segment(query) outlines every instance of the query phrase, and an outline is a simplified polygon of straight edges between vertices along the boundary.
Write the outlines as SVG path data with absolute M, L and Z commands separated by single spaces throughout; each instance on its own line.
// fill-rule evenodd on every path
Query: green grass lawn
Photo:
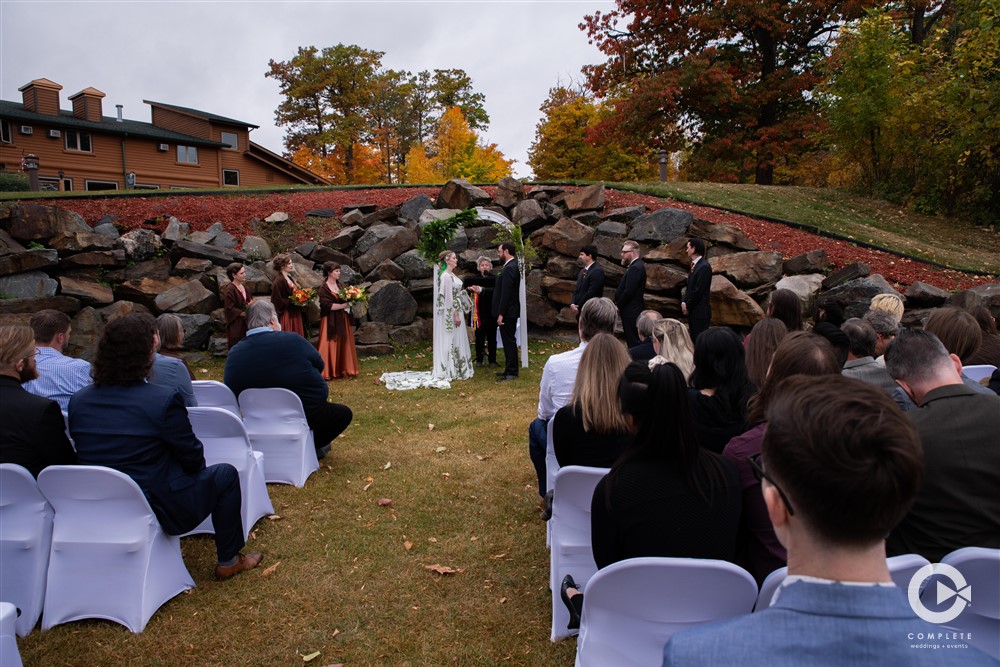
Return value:
M 37 630 L 18 643 L 26 666 L 273 665 L 569 665 L 573 660 L 575 642 L 549 642 L 548 556 L 544 523 L 538 517 L 536 481 L 527 453 L 527 425 L 535 415 L 541 367 L 549 354 L 571 348 L 571 343 L 540 341 L 530 344 L 531 363 L 516 382 L 497 383 L 487 369 L 448 390 L 388 391 L 376 382 L 383 371 L 430 368 L 429 345 L 419 346 L 390 357 L 362 359 L 360 377 L 331 383 L 331 397 L 352 407 L 355 419 L 302 489 L 281 485 L 268 485 L 277 517 L 259 521 L 246 548 L 266 552 L 261 567 L 225 582 L 213 581 L 214 543 L 210 537 L 184 538 L 181 548 L 197 588 L 164 604 L 139 636 L 115 623 L 93 620 L 64 624 L 43 633 Z M 222 363 L 192 364 L 199 379 L 221 379 Z M 454 574 L 440 575 L 425 568 L 434 564 L 456 569 Z M 306 663 L 302 658 L 318 651 L 321 655 Z

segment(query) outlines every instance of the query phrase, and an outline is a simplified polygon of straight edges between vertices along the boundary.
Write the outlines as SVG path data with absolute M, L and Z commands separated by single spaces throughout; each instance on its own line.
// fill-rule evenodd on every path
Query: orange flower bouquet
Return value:
M 306 305 L 311 301 L 316 298 L 316 290 L 309 288 L 295 288 L 289 298 L 290 302 L 295 306 L 302 307 Z
M 347 311 L 359 319 L 364 317 L 367 313 L 367 303 L 369 299 L 369 295 L 366 288 L 361 286 L 352 285 L 342 288 L 339 292 L 339 298 L 348 304 Z

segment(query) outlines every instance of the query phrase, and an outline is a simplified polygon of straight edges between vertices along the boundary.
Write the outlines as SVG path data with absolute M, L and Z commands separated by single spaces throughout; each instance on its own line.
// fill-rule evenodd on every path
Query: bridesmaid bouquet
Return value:
M 357 318 L 363 318 L 367 312 L 367 303 L 369 299 L 369 295 L 365 287 L 359 286 L 346 286 L 339 291 L 339 298 L 348 304 L 347 312 L 354 314 Z
M 295 288 L 289 298 L 290 302 L 295 306 L 302 307 L 306 305 L 311 301 L 316 298 L 316 290 L 309 288 Z

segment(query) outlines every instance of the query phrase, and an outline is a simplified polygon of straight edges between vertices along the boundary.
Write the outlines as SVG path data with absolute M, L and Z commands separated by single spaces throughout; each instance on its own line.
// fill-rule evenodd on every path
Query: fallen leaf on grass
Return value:
M 490 556 L 489 558 L 494 560 L 506 557 L 508 555 L 505 553 L 501 553 Z
M 272 521 L 280 520 L 282 517 L 276 514 L 272 514 L 267 516 L 268 519 Z
M 507 600 L 507 598 L 505 597 L 503 597 L 499 599 L 498 603 L 500 604 L 504 604 Z
M 435 452 L 440 453 L 447 451 L 447 447 L 443 446 L 440 446 L 435 449 Z
M 435 543 L 438 541 L 437 538 L 433 537 L 428 538 L 429 543 L 430 542 Z
M 335 629 L 331 635 L 331 638 L 333 638 L 337 637 L 340 633 L 339 629 Z
M 428 430 L 429 430 L 433 431 L 435 428 L 435 424 L 431 423 L 428 423 Z
M 404 547 L 407 551 L 411 550 L 413 546 L 412 542 L 407 540 L 403 542 Z
M 309 662 L 320 656 L 321 652 L 317 651 L 306 655 L 302 655 L 303 662 Z
M 206 374 L 208 373 L 208 369 L 203 368 L 199 368 L 198 371 L 200 373 Z
M 363 491 L 366 491 L 372 486 L 373 482 L 369 482 L 363 487 Z
M 283 561 L 279 561 L 269 567 L 268 567 L 261 572 L 261 576 L 267 576 L 273 573 Z
M 383 466 L 383 470 L 387 470 L 391 468 L 391 462 L 392 461 L 388 462 Z
M 463 572 L 463 569 L 459 568 L 454 568 L 437 564 L 432 565 L 424 566 L 426 570 L 432 571 L 442 575 L 454 574 Z
M 492 457 L 489 455 L 480 455 L 476 455 L 477 460 L 481 461 L 485 461 L 490 459 Z
M 377 502 L 378 505 L 383 507 L 387 506 L 391 506 L 392 502 L 392 500 L 388 498 L 380 498 Z

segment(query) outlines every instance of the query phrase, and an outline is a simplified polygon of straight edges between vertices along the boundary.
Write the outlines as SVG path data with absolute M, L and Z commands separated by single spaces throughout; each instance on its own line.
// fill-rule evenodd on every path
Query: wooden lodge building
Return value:
M 22 103 L 0 100 L 0 171 L 20 171 L 24 157 L 32 153 L 38 157 L 40 190 L 83 190 L 214 188 L 229 186 L 267 186 L 291 184 L 327 185 L 329 181 L 251 141 L 249 135 L 258 125 L 188 108 L 144 100 L 151 108 L 151 123 L 123 119 L 120 104 L 116 118 L 105 116 L 102 106 L 103 92 L 89 87 L 69 97 L 73 111 L 60 110 L 60 85 L 42 77 L 21 87 Z

